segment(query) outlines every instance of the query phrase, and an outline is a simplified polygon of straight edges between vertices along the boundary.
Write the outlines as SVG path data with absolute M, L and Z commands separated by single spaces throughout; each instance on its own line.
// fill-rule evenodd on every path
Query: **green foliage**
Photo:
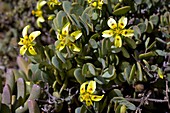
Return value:
M 0 8 L 1 12 L 0 39 L 0 68 L 1 72 L 0 81 L 0 104 L 0 112 L 5 113 L 15 112 L 17 113 L 32 112 L 30 113 L 51 112 L 57 113 L 60 112 L 93 113 L 97 112 L 104 113 L 109 113 L 113 112 L 117 113 L 136 112 L 162 112 L 160 113 L 168 112 L 169 99 L 168 92 L 169 94 L 170 68 L 170 55 L 169 51 L 170 45 L 170 22 L 169 1 L 167 0 L 105 0 L 71 0 L 57 1 L 47 0 L 41 8 L 40 16 L 41 14 L 45 21 L 43 22 L 32 15 L 32 10 L 36 10 L 37 1 L 31 0 L 31 2 L 27 2 L 20 0 L 18 2 L 14 0 L 13 2 L 1 2 L 4 7 Z M 41 35 L 35 40 L 36 44 L 34 44 L 36 55 L 32 55 L 27 52 L 24 56 L 19 55 L 19 47 L 17 44 L 22 36 L 22 29 L 29 24 L 34 31 L 40 31 Z M 96 86 L 88 86 L 95 90 L 92 95 L 104 95 L 101 100 L 91 99 L 92 103 L 91 106 L 87 106 L 86 102 L 82 102 L 79 96 L 82 84 L 90 81 L 95 81 Z M 127 25 L 125 25 L 125 30 L 132 30 L 134 35 L 125 37 L 128 32 L 121 28 L 121 24 L 126 24 L 125 18 L 122 23 L 118 21 L 122 16 L 127 18 Z M 113 25 L 108 22 L 109 18 L 113 18 L 119 25 L 115 30 Z M 103 37 L 103 32 L 111 28 L 112 36 L 107 37 Z M 117 39 L 117 34 L 121 40 L 121 46 L 116 46 L 116 40 L 120 43 Z M 35 21 L 40 21 L 42 26 L 40 29 Z M 57 45 L 63 46 L 62 50 L 57 50 Z M 90 98 L 85 95 L 83 100 Z M 78 48 L 81 51 L 73 51 Z M 158 102 L 165 102 L 166 106 L 163 104 Z M 72 33 L 79 30 L 79 33 Z M 70 26 L 66 27 L 69 22 Z M 12 11 L 11 5 L 14 9 Z

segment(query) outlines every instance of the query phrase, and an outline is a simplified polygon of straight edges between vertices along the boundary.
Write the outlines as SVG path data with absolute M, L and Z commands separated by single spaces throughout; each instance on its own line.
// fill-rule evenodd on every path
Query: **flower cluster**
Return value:
M 94 93 L 96 89 L 96 82 L 94 81 L 89 81 L 91 82 L 86 82 L 81 85 L 80 90 L 80 96 L 79 97 L 81 102 L 85 101 L 86 105 L 89 106 L 93 105 L 92 101 L 100 101 L 103 97 L 105 95 L 99 96 L 94 94 Z
M 52 9 L 56 6 L 59 5 L 61 5 L 61 2 L 58 0 L 48 0 L 47 5 L 48 3 L 49 8 Z
M 44 1 L 38 1 L 37 3 L 36 10 L 33 10 L 32 13 L 34 15 L 37 17 L 38 17 L 36 21 L 37 25 L 37 26 L 41 28 L 42 27 L 41 23 L 44 22 L 45 22 L 45 20 L 43 16 L 43 12 L 41 8 L 48 2 Z
M 101 10 L 102 9 L 103 1 L 104 0 L 88 0 L 88 3 L 93 7 Z
M 20 54 L 23 55 L 24 55 L 27 50 L 28 50 L 30 54 L 35 55 L 37 54 L 34 48 L 32 47 L 36 44 L 32 41 L 34 41 L 36 37 L 40 35 L 42 33 L 40 31 L 36 31 L 32 32 L 28 37 L 27 31 L 28 33 L 28 29 L 31 27 L 28 25 L 25 27 L 24 28 L 22 32 L 22 34 L 23 38 L 20 38 L 20 40 L 18 44 L 23 46 L 20 48 Z
M 107 23 L 110 28 L 110 30 L 106 30 L 102 32 L 103 35 L 102 36 L 107 38 L 108 37 L 114 37 L 114 45 L 117 47 L 121 47 L 122 45 L 122 41 L 121 37 L 123 36 L 128 37 L 132 37 L 134 34 L 134 30 L 128 29 L 124 29 L 127 24 L 127 18 L 125 17 L 121 17 L 118 22 L 118 25 L 116 22 L 113 18 L 110 18 Z
M 79 30 L 75 31 L 70 34 L 69 33 L 70 24 L 69 22 L 65 24 L 60 33 L 60 30 L 57 34 L 57 38 L 58 40 L 56 42 L 56 46 L 57 50 L 61 51 L 62 50 L 67 46 L 68 47 L 72 50 L 78 52 L 81 50 L 74 44 L 75 40 L 79 39 L 82 35 L 82 32 Z

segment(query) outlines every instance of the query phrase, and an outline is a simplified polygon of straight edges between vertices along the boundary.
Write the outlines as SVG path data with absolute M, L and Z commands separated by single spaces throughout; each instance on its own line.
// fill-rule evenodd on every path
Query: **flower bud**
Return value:
M 124 105 L 122 105 L 120 109 L 120 113 L 126 113 L 126 106 Z

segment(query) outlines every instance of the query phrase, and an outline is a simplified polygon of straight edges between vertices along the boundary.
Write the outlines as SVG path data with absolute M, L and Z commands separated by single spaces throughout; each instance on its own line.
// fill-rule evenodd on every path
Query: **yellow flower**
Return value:
M 96 82 L 94 81 L 89 81 L 91 82 L 86 82 L 81 85 L 80 90 L 80 97 L 79 95 L 80 99 L 81 102 L 85 101 L 86 105 L 88 106 L 93 105 L 92 101 L 100 101 L 103 97 L 105 95 L 100 96 L 92 94 L 95 92 L 96 88 Z M 86 85 L 87 86 L 87 90 L 86 87 Z M 87 85 L 88 84 L 88 87 Z
M 110 18 L 107 23 L 110 28 L 110 30 L 106 30 L 102 32 L 102 36 L 107 38 L 108 37 L 112 37 L 112 35 L 115 39 L 114 38 L 114 43 L 116 47 L 121 47 L 122 45 L 122 41 L 121 36 L 130 37 L 134 35 L 134 30 L 129 29 L 125 29 L 125 27 L 127 24 L 127 18 L 125 17 L 121 17 L 118 22 L 118 25 L 116 22 L 113 18 Z
M 58 0 L 48 0 L 48 2 L 47 3 L 50 9 L 54 8 L 55 5 L 61 5 L 61 2 Z
M 43 18 L 43 13 L 41 9 L 46 3 L 46 1 L 38 1 L 37 3 L 36 10 L 32 10 L 32 14 L 36 16 L 37 17 L 38 17 L 36 21 L 36 22 L 39 28 L 40 27 L 41 28 L 42 27 L 41 23 L 45 21 L 44 16 Z
M 56 45 L 57 50 L 61 51 L 62 50 L 66 47 L 64 46 L 68 46 L 71 50 L 78 52 L 81 50 L 74 44 L 75 40 L 79 39 L 82 35 L 82 32 L 79 30 L 72 32 L 74 33 L 69 34 L 70 23 L 69 22 L 65 24 L 61 31 L 62 32 L 58 32 L 57 36 L 57 40 L 58 39 L 56 43 L 57 47 Z
M 37 54 L 34 48 L 32 47 L 35 45 L 33 41 L 34 41 L 36 37 L 40 35 L 42 33 L 40 31 L 36 31 L 32 32 L 28 37 L 27 31 L 28 33 L 28 29 L 31 27 L 28 25 L 25 27 L 24 28 L 22 32 L 22 34 L 23 38 L 20 38 L 20 40 L 18 44 L 23 46 L 20 48 L 20 54 L 23 55 L 24 55 L 27 50 L 28 50 L 30 54 L 35 55 Z
M 104 0 L 88 0 L 88 3 L 93 7 L 101 10 L 102 9 L 103 1 Z

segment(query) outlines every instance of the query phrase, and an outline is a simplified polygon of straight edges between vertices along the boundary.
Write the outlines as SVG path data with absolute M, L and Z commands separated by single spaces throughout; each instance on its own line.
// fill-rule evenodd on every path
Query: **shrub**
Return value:
M 30 14 L 28 20 L 31 18 L 35 19 L 34 24 L 29 23 L 24 25 L 18 37 L 23 37 L 18 39 L 18 50 L 21 54 L 17 56 L 17 61 L 18 69 L 14 68 L 4 74 L 5 80 L 0 79 L 4 83 L 0 86 L 1 98 L 0 108 L 3 113 L 12 112 L 20 113 L 27 112 L 33 113 L 48 112 L 56 112 L 97 113 L 95 112 L 108 113 L 112 112 L 119 113 L 134 112 L 138 113 L 143 112 L 168 112 L 170 107 L 169 100 L 170 62 L 169 49 L 170 45 L 169 41 L 170 35 L 170 23 L 169 0 L 110 0 L 71 0 L 67 1 L 49 0 L 42 0 L 36 2 L 34 9 L 30 9 L 23 14 Z

